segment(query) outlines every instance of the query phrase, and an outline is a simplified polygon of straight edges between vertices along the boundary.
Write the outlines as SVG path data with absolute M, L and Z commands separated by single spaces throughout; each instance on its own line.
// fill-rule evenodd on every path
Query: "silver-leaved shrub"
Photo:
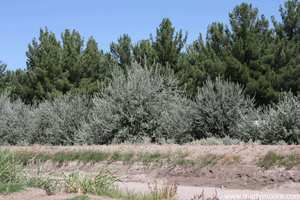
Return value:
M 195 98 L 195 103 L 194 107 L 196 114 L 194 125 L 194 135 L 195 139 L 207 138 L 213 136 L 219 138 L 229 137 L 243 140 L 247 140 L 248 135 L 241 135 L 240 132 L 236 131 L 236 127 L 241 124 L 241 120 L 248 120 L 244 117 L 252 114 L 255 109 L 254 99 L 250 99 L 249 97 L 245 97 L 242 86 L 238 84 L 228 81 L 224 81 L 219 77 L 217 77 L 214 83 L 209 77 L 206 81 L 204 85 L 201 89 L 198 89 L 198 92 Z
M 139 142 L 146 138 L 150 138 L 152 142 L 156 142 L 162 139 L 169 140 L 175 140 L 179 142 L 187 140 L 190 136 L 188 131 L 192 122 L 189 112 L 192 108 L 187 100 L 180 96 L 180 92 L 177 86 L 178 82 L 172 75 L 169 69 L 166 70 L 166 75 L 160 75 L 158 66 L 153 73 L 153 71 L 134 62 L 131 66 L 126 68 L 126 76 L 123 71 L 116 67 L 112 73 L 112 78 L 109 82 L 107 87 L 102 87 L 100 94 L 95 96 L 93 99 L 94 108 L 90 112 L 88 121 L 83 123 L 77 138 L 77 143 L 98 144 L 119 143 L 124 141 L 133 142 Z
M 283 141 L 288 144 L 300 144 L 300 96 L 295 96 L 291 93 L 286 94 L 282 94 L 279 103 L 275 106 L 269 106 L 264 110 L 262 123 L 260 125 L 260 129 L 262 133 L 262 140 L 263 144 L 276 144 Z
M 75 144 L 75 139 L 78 133 L 80 126 L 81 122 L 86 120 L 88 115 L 89 110 L 89 106 L 88 104 L 89 100 L 87 95 L 78 93 L 74 95 L 70 93 L 63 95 L 59 95 L 51 99 L 51 98 L 39 104 L 35 110 L 32 135 L 30 143 L 35 144 L 35 143 L 40 144 L 63 145 L 70 145 Z
M 32 131 L 32 124 L 34 117 L 34 106 L 31 107 L 26 105 L 19 99 L 13 102 L 10 101 L 9 92 L 3 92 L 0 96 L 0 145 L 27 145 L 29 144 Z

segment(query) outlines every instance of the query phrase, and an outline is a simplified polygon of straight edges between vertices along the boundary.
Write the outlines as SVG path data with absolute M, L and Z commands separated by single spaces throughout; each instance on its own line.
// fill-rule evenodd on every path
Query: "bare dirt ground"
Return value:
M 270 151 L 276 152 L 285 155 L 291 154 L 300 155 L 300 146 L 296 145 L 281 145 L 277 146 L 265 145 L 234 145 L 228 146 L 172 145 L 124 145 L 94 146 L 41 146 L 37 145 L 28 147 L 0 147 L 0 149 L 8 149 L 12 151 L 32 151 L 37 153 L 44 152 L 52 154 L 59 151 L 71 151 L 96 150 L 110 152 L 118 151 L 125 152 L 146 152 L 153 153 L 157 151 L 168 153 L 189 152 L 185 159 L 195 160 L 196 161 L 205 158 L 210 158 L 214 155 L 220 156 L 226 155 L 223 159 L 223 164 L 220 162 L 214 165 L 172 165 L 155 163 L 151 163 L 147 165 L 137 162 L 130 164 L 124 164 L 120 161 L 114 162 L 108 166 L 118 175 L 125 184 L 118 184 L 122 188 L 135 189 L 135 191 L 148 191 L 148 183 L 152 184 L 156 179 L 160 185 L 163 180 L 179 181 L 178 196 L 184 199 L 190 199 L 193 195 L 200 194 L 204 188 L 205 196 L 212 197 L 216 190 L 219 195 L 220 199 L 300 199 L 300 169 L 298 165 L 291 169 L 287 169 L 283 167 L 274 167 L 267 169 L 258 166 L 257 162 L 265 156 Z M 82 174 L 95 173 L 108 165 L 104 162 L 93 164 L 87 164 L 72 162 L 66 165 L 60 166 L 47 161 L 42 167 L 56 171 L 68 173 L 78 168 Z M 76 196 L 76 194 L 58 194 L 48 197 L 43 190 L 28 188 L 28 190 L 23 192 L 10 194 L 6 196 L 0 196 L 0 199 L 64 199 Z M 30 164 L 26 167 L 33 172 L 37 171 L 37 166 Z M 238 157 L 238 162 L 224 162 L 233 156 Z M 223 195 L 239 195 L 248 195 L 243 198 L 236 196 L 227 197 Z M 90 196 L 93 199 L 110 199 L 108 198 L 94 197 Z

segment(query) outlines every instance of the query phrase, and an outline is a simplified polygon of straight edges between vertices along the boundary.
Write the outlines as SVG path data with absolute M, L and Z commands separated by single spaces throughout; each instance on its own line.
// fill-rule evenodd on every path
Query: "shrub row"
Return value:
M 113 70 L 112 79 L 106 79 L 107 85 L 99 89 L 99 93 L 90 98 L 84 93 L 59 95 L 53 98 L 49 98 L 38 105 L 27 106 L 20 100 L 11 102 L 6 91 L 0 95 L 0 145 L 27 145 L 38 144 L 61 145 L 92 144 L 103 144 L 120 143 L 125 141 L 135 143 L 147 141 L 153 142 L 184 143 L 209 137 L 224 138 L 230 138 L 246 142 L 259 140 L 264 144 L 275 144 L 280 143 L 299 144 L 300 124 L 300 105 L 299 98 L 290 94 L 283 95 L 278 105 L 261 108 L 255 108 L 255 100 L 245 96 L 241 85 L 228 81 L 223 81 L 219 76 L 213 81 L 208 79 L 202 88 L 198 88 L 198 92 L 194 100 L 182 95 L 184 91 L 178 89 L 178 81 L 174 79 L 169 68 L 165 75 L 160 74 L 158 67 L 150 69 L 133 62 L 130 67 L 126 68 L 126 75 L 118 67 Z

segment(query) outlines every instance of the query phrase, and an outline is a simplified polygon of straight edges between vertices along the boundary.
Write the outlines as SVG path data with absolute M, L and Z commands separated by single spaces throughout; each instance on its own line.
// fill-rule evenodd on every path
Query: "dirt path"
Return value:
M 45 191 L 45 190 L 33 188 L 26 188 L 26 190 L 24 191 L 14 193 L 6 195 L 0 195 L 0 200 L 62 200 L 66 199 L 73 198 L 80 195 L 80 194 L 73 193 L 69 194 L 65 193 L 58 193 L 54 195 L 48 196 Z M 99 197 L 91 195 L 87 195 L 90 197 L 90 200 L 112 200 L 111 198 L 103 197 Z
M 300 199 L 300 193 L 299 184 L 295 185 L 296 184 L 287 184 L 284 188 L 257 190 L 246 190 L 248 189 L 242 190 L 221 188 L 205 187 L 180 186 L 178 186 L 177 196 L 183 199 L 190 199 L 204 192 L 205 197 L 211 198 L 216 195 L 220 200 L 231 199 L 264 199 L 281 200 L 285 199 L 296 200 Z M 126 185 L 119 183 L 118 186 L 123 189 L 127 189 L 132 190 L 143 192 L 149 192 L 148 184 L 136 182 L 127 182 Z M 162 188 L 162 181 L 160 181 L 159 187 Z

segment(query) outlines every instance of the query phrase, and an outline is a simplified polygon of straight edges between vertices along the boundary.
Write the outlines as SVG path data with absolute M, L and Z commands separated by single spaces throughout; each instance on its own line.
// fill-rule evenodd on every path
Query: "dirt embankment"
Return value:
M 198 187 L 201 194 L 200 189 L 206 187 L 219 188 L 226 188 L 226 190 L 252 190 L 253 192 L 264 191 L 283 193 L 300 194 L 300 172 L 299 165 L 287 170 L 285 167 L 272 167 L 269 169 L 259 167 L 257 163 L 270 151 L 286 155 L 294 154 L 295 155 L 300 155 L 300 146 L 294 145 L 290 146 L 286 145 L 279 146 L 247 145 L 217 146 L 181 145 L 127 145 L 93 146 L 59 146 L 55 147 L 47 146 L 40 146 L 36 145 L 31 147 L 0 147 L 0 149 L 6 148 L 12 151 L 32 151 L 36 153 L 45 152 L 52 154 L 61 151 L 77 151 L 90 150 L 110 152 L 120 151 L 124 153 L 127 152 L 147 152 L 151 153 L 158 152 L 175 154 L 179 152 L 186 152 L 185 159 L 198 161 L 204 158 L 213 158 L 218 156 L 223 158 L 218 163 L 202 165 L 198 164 L 192 165 L 179 165 L 163 163 L 156 163 L 144 164 L 140 162 L 136 162 L 132 164 L 125 164 L 121 161 L 113 162 L 109 166 L 125 182 L 131 183 L 133 182 L 143 184 L 152 183 L 156 180 L 162 180 L 164 179 L 178 181 L 180 186 Z M 86 164 L 74 162 L 61 166 L 47 162 L 41 167 L 67 173 L 79 168 L 81 174 L 95 173 L 107 166 L 106 162 L 91 164 Z M 226 162 L 226 158 L 236 158 L 236 162 Z M 27 167 L 34 171 L 38 168 L 32 164 Z

